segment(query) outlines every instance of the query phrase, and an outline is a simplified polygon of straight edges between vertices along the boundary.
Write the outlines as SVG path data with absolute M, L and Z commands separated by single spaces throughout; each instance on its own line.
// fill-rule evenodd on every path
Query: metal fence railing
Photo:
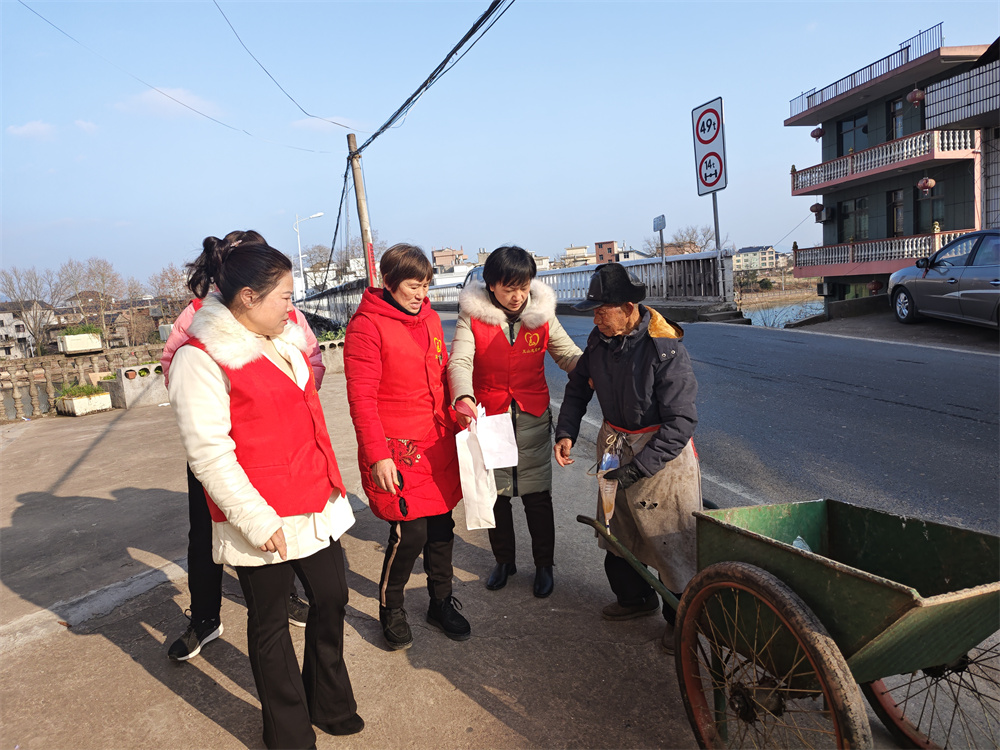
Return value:
M 814 89 L 804 93 L 790 101 L 790 117 L 793 117 L 866 83 L 932 51 L 941 47 L 943 42 L 943 22 L 930 29 L 921 32 L 900 44 L 899 50 L 857 71 L 818 91 Z
M 732 257 L 723 257 L 724 282 L 720 289 L 717 255 L 714 251 L 667 257 L 665 260 L 654 258 L 623 262 L 630 272 L 646 285 L 650 297 L 714 301 L 732 300 Z M 345 325 L 356 310 L 366 285 L 365 280 L 356 280 L 311 296 L 297 305 L 301 310 L 328 319 L 335 326 Z M 577 301 L 585 298 L 590 279 L 598 265 L 587 265 L 572 268 L 541 271 L 537 276 L 554 290 L 559 301 Z M 460 290 L 459 282 L 430 286 L 429 297 L 432 303 L 457 303 Z

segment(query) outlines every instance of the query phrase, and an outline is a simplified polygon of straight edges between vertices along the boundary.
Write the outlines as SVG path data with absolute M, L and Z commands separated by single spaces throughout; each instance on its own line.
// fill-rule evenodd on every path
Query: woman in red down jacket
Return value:
M 398 243 L 385 252 L 379 264 L 385 288 L 368 287 L 346 330 L 344 355 L 346 380 L 351 414 L 358 440 L 358 457 L 363 486 L 373 513 L 391 524 L 379 586 L 380 621 L 388 648 L 395 650 L 408 648 L 414 641 L 403 606 L 403 591 L 418 556 L 422 553 L 430 600 L 426 620 L 454 640 L 465 640 L 472 634 L 469 623 L 457 610 L 462 606 L 452 595 L 454 527 L 452 511 L 462 497 L 455 440 L 457 428 L 447 392 L 447 352 L 439 316 L 431 309 L 427 293 L 433 272 L 430 261 L 419 247 Z

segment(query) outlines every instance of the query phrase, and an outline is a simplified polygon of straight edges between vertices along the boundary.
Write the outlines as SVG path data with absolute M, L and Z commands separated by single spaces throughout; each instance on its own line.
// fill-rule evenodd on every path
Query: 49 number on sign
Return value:
M 721 96 L 692 110 L 693 141 L 697 179 L 698 194 L 703 195 L 724 189 L 728 182 L 728 167 L 726 159 L 723 101 Z
M 719 131 L 719 114 L 713 109 L 708 109 L 703 112 L 699 119 L 697 127 L 697 137 L 700 142 L 707 145 L 715 139 Z

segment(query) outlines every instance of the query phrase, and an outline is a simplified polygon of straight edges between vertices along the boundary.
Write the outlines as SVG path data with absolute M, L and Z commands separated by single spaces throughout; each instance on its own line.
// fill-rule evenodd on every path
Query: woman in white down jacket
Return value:
M 268 748 L 306 748 L 315 746 L 314 724 L 330 734 L 347 735 L 363 729 L 343 656 L 344 615 L 348 594 L 340 535 L 354 522 L 320 405 L 302 328 L 290 322 L 292 278 L 290 259 L 266 244 L 205 238 L 200 258 L 190 265 L 189 288 L 204 302 L 189 325 L 190 340 L 177 350 L 170 370 L 169 393 L 191 470 L 204 487 L 213 523 L 214 561 L 235 567 L 248 607 L 248 651 L 263 714 L 263 741 Z M 311 604 L 306 626 L 304 664 L 300 671 L 288 630 L 286 602 L 294 570 L 302 582 Z M 219 293 L 206 294 L 213 283 Z

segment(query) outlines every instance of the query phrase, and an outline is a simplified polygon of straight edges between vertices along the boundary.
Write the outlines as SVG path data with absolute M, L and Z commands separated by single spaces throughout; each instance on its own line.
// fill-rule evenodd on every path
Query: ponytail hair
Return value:
M 293 271 L 290 259 L 279 251 L 269 246 L 259 233 L 251 230 L 231 232 L 221 239 L 211 236 L 204 238 L 202 253 L 193 262 L 185 264 L 189 274 L 187 285 L 196 298 L 203 299 L 214 285 L 221 294 L 226 307 L 230 307 L 241 289 L 247 287 L 262 297 L 275 288 L 284 274 Z

